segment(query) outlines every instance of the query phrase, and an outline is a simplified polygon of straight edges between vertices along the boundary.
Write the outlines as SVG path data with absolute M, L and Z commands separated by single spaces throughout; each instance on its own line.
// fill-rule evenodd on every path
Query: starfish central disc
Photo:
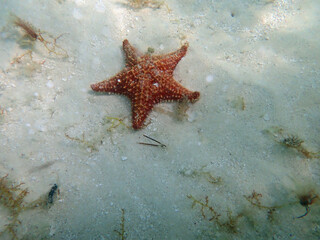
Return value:
M 190 91 L 173 79 L 173 72 L 177 64 L 186 53 L 188 48 L 188 44 L 184 44 L 179 50 L 165 55 L 152 56 L 148 54 L 143 55 L 136 50 L 129 42 L 128 40 L 123 40 L 123 48 L 126 58 L 126 67 L 116 75 L 111 78 L 95 84 L 92 84 L 91 87 L 94 91 L 111 93 L 125 95 L 131 100 L 132 110 L 132 126 L 134 129 L 138 129 L 142 128 L 145 120 L 155 104 L 166 101 L 182 101 L 186 99 L 191 102 L 197 101 L 200 97 L 200 93 L 196 91 Z

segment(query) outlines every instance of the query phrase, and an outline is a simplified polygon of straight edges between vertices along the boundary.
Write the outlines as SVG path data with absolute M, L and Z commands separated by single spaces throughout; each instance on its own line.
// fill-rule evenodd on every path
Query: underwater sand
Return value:
M 316 0 L 255 0 L 238 1 L 198 0 L 168 0 L 158 8 L 151 1 L 147 7 L 136 8 L 124 0 L 62 0 L 58 1 L 30 0 L 0 0 L 0 178 L 8 174 L 7 179 L 28 189 L 29 193 L 22 203 L 26 205 L 42 196 L 47 197 L 52 186 L 57 185 L 60 193 L 55 192 L 52 205 L 21 211 L 18 218 L 21 223 L 14 228 L 18 239 L 246 239 L 320 239 L 320 190 L 320 161 L 317 153 L 320 149 L 319 126 L 320 114 L 320 43 L 320 2 Z M 154 54 L 165 54 L 178 49 L 185 42 L 189 43 L 188 52 L 175 69 L 174 78 L 187 88 L 201 93 L 200 100 L 189 106 L 184 114 L 177 115 L 177 103 L 160 103 L 148 118 L 146 127 L 137 132 L 125 126 L 131 126 L 131 108 L 129 100 L 122 96 L 94 93 L 89 85 L 113 76 L 125 66 L 122 45 L 124 38 L 143 53 L 150 47 L 154 49 Z M 36 28 L 53 36 L 43 35 L 52 40 L 62 34 L 56 43 L 68 53 L 68 57 L 49 52 L 40 41 L 26 42 L 21 30 L 12 24 L 12 15 L 16 15 Z M 5 231 L 12 218 L 5 206 L 0 204 L 0 231 Z M 284 144 L 284 140 L 294 136 L 304 141 L 300 147 L 294 148 Z M 137 144 L 141 142 L 154 143 L 142 136 L 145 134 L 165 144 L 166 148 Z M 6 230 L 0 239 L 13 239 L 13 234 Z M 13 60 L 32 49 L 32 60 L 27 54 L 17 62 Z M 307 207 L 300 204 L 301 196 L 309 196 Z M 305 213 L 308 206 L 310 210 L 306 216 L 297 218 Z

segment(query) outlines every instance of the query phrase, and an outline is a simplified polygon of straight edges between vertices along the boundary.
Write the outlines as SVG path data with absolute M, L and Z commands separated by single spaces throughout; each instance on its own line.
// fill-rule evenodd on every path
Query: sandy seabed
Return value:
M 227 0 L 141 1 L 111 0 L 51 0 L 0 0 L 0 178 L 0 223 L 1 239 L 277 239 L 320 239 L 319 203 L 320 167 L 320 124 L 320 72 L 319 68 L 320 56 L 320 2 L 316 0 Z M 188 88 L 201 93 L 200 101 L 183 107 L 174 103 L 159 104 L 149 116 L 146 127 L 137 131 L 131 129 L 131 108 L 129 100 L 122 96 L 94 93 L 89 85 L 113 76 L 125 66 L 122 45 L 124 38 L 142 52 L 153 51 L 155 55 L 175 51 L 185 42 L 189 43 L 188 52 L 175 69 L 174 78 Z M 27 38 L 14 23 L 15 16 L 30 24 L 45 40 Z M 143 145 L 138 142 L 155 143 L 143 136 L 149 136 L 163 143 L 166 147 Z

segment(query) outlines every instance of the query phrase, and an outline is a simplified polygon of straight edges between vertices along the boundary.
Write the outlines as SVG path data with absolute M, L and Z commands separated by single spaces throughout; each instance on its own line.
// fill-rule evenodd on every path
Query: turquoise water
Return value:
M 319 73 L 319 14 L 320 6 L 317 0 L 301 1 L 190 1 L 101 1 L 78 0 L 44 1 L 40 0 L 10 1 L 0 0 L 0 144 L 2 152 L 0 162 L 0 195 L 0 223 L 1 239 L 101 239 L 320 239 L 319 204 L 320 167 L 319 162 L 320 141 L 319 136 Z M 154 108 L 146 121 L 146 126 L 139 131 L 131 129 L 131 105 L 127 98 L 117 95 L 99 94 L 91 90 L 90 85 L 112 77 L 125 67 L 125 56 L 121 46 L 125 38 L 142 54 L 162 55 L 175 51 L 188 41 L 189 49 L 175 69 L 173 77 L 189 90 L 201 92 L 200 100 L 193 104 L 161 103 Z M 26 36 L 22 28 L 14 24 L 17 17 L 37 34 L 36 38 Z M 21 202 L 14 202 L 21 210 L 7 205 L 13 201 L 5 199 L 12 193 L 13 200 L 26 188 L 28 192 Z M 12 183 L 22 185 L 12 191 Z

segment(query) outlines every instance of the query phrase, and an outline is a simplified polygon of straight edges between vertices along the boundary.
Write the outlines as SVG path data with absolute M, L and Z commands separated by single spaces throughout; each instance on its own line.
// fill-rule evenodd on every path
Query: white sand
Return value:
M 20 239 L 122 239 L 114 230 L 120 231 L 121 209 L 125 209 L 125 239 L 320 239 L 319 200 L 310 206 L 311 211 L 305 218 L 296 219 L 306 211 L 300 204 L 298 196 L 314 190 L 314 195 L 319 194 L 320 172 L 319 159 L 308 159 L 294 149 L 283 146 L 264 130 L 277 125 L 305 140 L 304 146 L 312 152 L 320 151 L 319 127 L 320 113 L 320 77 L 319 64 L 320 60 L 319 1 L 267 0 L 226 1 L 204 0 L 166 1 L 167 5 L 159 9 L 145 8 L 134 10 L 123 1 L 111 0 L 90 1 L 86 0 L 45 1 L 41 0 L 0 0 L 0 114 L 0 140 L 1 152 L 0 173 L 17 182 L 23 182 L 30 192 L 25 201 L 29 202 L 48 192 L 54 183 L 58 184 L 60 193 L 51 208 L 46 210 L 37 209 L 24 212 L 19 218 L 22 223 L 16 228 Z M 121 47 L 126 38 L 143 53 L 150 47 L 154 48 L 156 54 L 164 54 L 178 49 L 186 40 L 190 46 L 187 54 L 178 65 L 174 73 L 176 79 L 189 89 L 200 91 L 201 99 L 187 110 L 188 116 L 181 121 L 164 111 L 175 111 L 174 104 L 161 104 L 149 117 L 150 124 L 142 130 L 134 131 L 121 126 L 109 131 L 111 124 L 105 117 L 123 118 L 126 124 L 131 125 L 131 105 L 125 97 L 94 93 L 89 85 L 101 81 L 115 74 L 124 67 L 124 57 Z M 26 52 L 18 42 L 21 36 L 10 20 L 10 12 L 31 23 L 38 28 L 55 36 L 65 33 L 57 43 L 69 53 L 67 60 L 49 53 L 39 41 L 33 46 L 33 64 L 26 55 L 19 64 L 9 65 L 13 58 Z M 209 220 L 210 214 L 204 220 L 199 204 L 191 209 L 192 201 L 187 195 L 202 201 L 208 196 L 210 204 L 221 216 L 219 222 L 228 222 L 228 210 L 234 216 L 241 214 L 233 233 L 226 227 Z M 268 220 L 267 210 L 254 207 L 243 197 L 250 195 L 253 190 L 263 195 L 261 203 L 266 206 L 286 205 L 273 213 L 273 221 Z M 166 144 L 167 148 L 140 145 L 136 142 L 147 141 L 142 134 L 150 136 Z M 1 207 L 1 231 L 9 220 L 8 213 Z M 208 174 L 223 179 L 220 184 L 208 183 Z M 11 235 L 6 233 L 2 238 L 10 239 Z

